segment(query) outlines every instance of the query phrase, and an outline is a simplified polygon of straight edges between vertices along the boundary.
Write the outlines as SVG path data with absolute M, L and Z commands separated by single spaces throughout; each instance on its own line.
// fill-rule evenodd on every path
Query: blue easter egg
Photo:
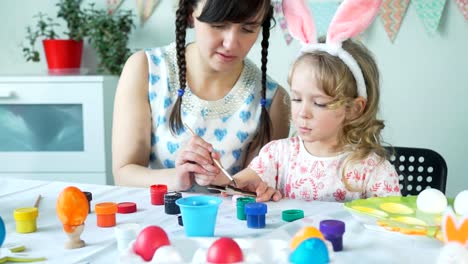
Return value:
M 0 247 L 1 247 L 5 239 L 6 233 L 5 226 L 3 221 L 0 215 Z
M 327 247 L 324 241 L 318 238 L 309 238 L 300 243 L 290 256 L 290 262 L 296 264 L 318 264 L 329 263 L 330 261 Z

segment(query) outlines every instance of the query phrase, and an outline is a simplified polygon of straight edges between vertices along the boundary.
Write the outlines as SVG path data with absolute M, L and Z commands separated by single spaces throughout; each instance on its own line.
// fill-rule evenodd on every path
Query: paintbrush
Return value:
M 226 171 L 219 161 L 215 159 L 212 159 L 214 163 L 223 173 L 233 184 L 233 185 L 237 187 L 237 183 L 236 182 L 230 174 L 230 173 Z M 195 132 L 187 125 L 184 122 L 184 125 L 189 132 L 190 132 L 192 136 L 197 136 Z
M 35 202 L 33 207 L 34 207 L 38 208 L 40 201 L 42 197 L 43 196 L 39 195 L 38 196 Z

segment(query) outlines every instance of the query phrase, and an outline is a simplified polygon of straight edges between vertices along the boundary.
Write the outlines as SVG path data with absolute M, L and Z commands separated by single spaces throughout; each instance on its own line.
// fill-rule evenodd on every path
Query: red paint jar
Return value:
M 164 196 L 167 192 L 167 185 L 159 184 L 155 184 L 157 185 L 151 185 L 150 188 L 151 200 L 151 204 L 156 205 L 164 205 Z

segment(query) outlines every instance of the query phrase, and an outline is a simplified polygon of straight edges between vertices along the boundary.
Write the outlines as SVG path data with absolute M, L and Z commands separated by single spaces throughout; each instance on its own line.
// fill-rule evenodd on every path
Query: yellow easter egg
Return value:
M 291 240 L 290 247 L 294 251 L 298 245 L 303 241 L 310 238 L 319 238 L 323 240 L 325 240 L 323 235 L 320 231 L 320 230 L 314 227 L 310 226 L 306 226 L 298 231 Z

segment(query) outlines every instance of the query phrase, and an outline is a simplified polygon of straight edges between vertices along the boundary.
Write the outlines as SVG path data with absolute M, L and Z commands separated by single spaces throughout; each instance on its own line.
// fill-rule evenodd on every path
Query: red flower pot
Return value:
M 80 68 L 81 62 L 82 53 L 83 45 L 83 40 L 77 41 L 73 40 L 59 39 L 50 39 L 48 40 L 43 40 L 43 44 L 46 58 L 49 70 L 72 69 L 76 69 Z

